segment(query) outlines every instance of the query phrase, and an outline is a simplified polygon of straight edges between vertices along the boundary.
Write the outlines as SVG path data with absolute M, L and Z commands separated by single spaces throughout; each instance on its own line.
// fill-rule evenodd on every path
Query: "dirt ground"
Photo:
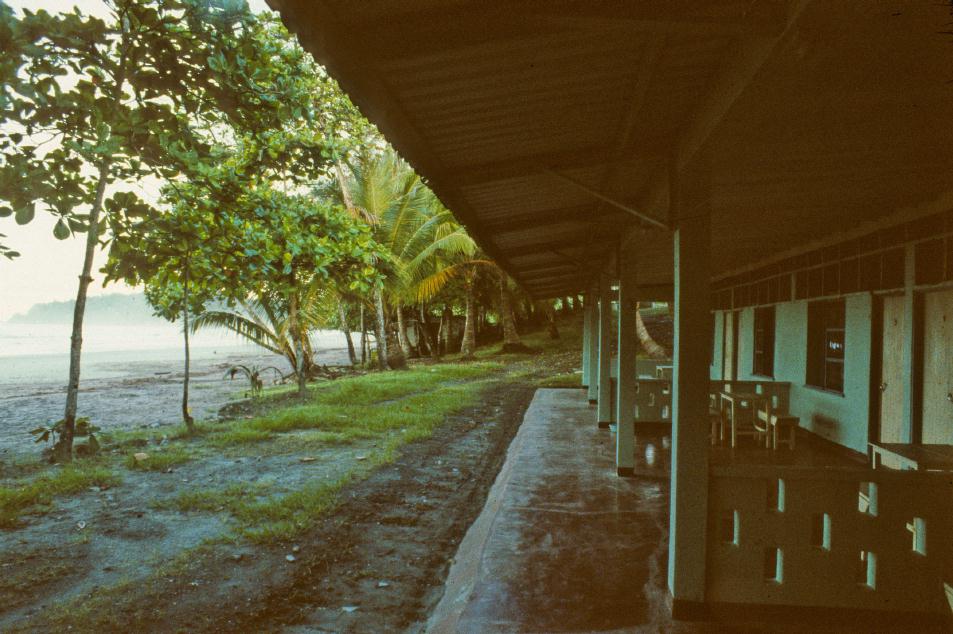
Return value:
M 370 439 L 303 455 L 292 451 L 264 455 L 224 454 L 181 464 L 166 472 L 128 472 L 116 488 L 98 487 L 56 502 L 47 512 L 30 516 L 23 527 L 0 532 L 0 631 L 102 631 L 197 632 L 299 631 L 368 632 L 421 631 L 431 610 L 440 597 L 445 576 L 460 539 L 480 511 L 540 378 L 571 371 L 579 360 L 575 351 L 510 360 L 505 371 L 484 389 L 480 403 L 450 415 L 431 437 L 405 445 L 394 462 L 361 474 L 339 492 L 338 505 L 292 542 L 262 546 L 230 535 L 227 512 L 187 512 L 164 508 L 162 503 L 188 487 L 245 486 L 249 496 L 280 494 L 321 478 L 332 480 L 356 466 L 377 448 Z

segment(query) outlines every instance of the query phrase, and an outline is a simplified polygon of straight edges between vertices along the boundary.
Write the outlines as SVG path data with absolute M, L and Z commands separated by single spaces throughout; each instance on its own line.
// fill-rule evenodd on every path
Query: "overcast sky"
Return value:
M 23 312 L 36 303 L 74 298 L 83 257 L 85 233 L 64 241 L 56 240 L 51 233 L 56 220 L 38 206 L 36 218 L 26 226 L 18 226 L 12 217 L 0 218 L 0 233 L 8 236 L 0 241 L 21 253 L 21 257 L 11 261 L 0 257 L 0 322 L 15 314 Z M 15 9 L 28 8 L 32 10 L 46 9 L 51 12 L 69 11 L 76 5 L 85 13 L 104 16 L 106 10 L 102 0 L 0 0 Z M 101 275 L 94 273 L 95 282 L 90 287 L 90 296 L 118 292 L 136 292 L 125 285 L 112 284 L 103 289 Z M 257 12 L 268 9 L 264 0 L 249 0 L 249 5 Z M 95 272 L 105 263 L 105 253 L 100 250 L 94 265 Z

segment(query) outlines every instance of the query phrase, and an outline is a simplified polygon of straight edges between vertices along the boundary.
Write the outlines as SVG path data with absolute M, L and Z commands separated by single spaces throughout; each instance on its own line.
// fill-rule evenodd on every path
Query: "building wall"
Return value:
M 857 451 L 866 453 L 868 440 L 872 299 L 871 294 L 859 294 L 846 297 L 845 314 L 845 374 L 843 395 L 832 393 L 805 385 L 807 364 L 807 327 L 808 301 L 796 301 L 776 304 L 774 379 L 791 383 L 790 402 L 791 413 L 800 418 L 802 427 L 827 439 Z M 739 380 L 751 380 L 759 378 L 752 374 L 754 333 L 754 308 L 745 308 L 741 313 L 739 328 Z M 720 339 L 723 313 L 719 312 L 715 321 L 715 338 Z M 720 377 L 720 365 L 713 364 L 710 372 L 713 378 Z M 716 347 L 716 356 L 720 356 L 720 349 Z
M 710 367 L 710 379 L 715 380 L 722 378 L 723 356 L 724 312 L 717 311 L 713 314 L 714 320 L 713 346 L 712 361 Z

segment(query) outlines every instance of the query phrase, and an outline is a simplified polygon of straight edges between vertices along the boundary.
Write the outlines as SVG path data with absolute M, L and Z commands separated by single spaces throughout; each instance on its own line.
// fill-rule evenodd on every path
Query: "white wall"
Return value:
M 776 305 L 775 355 L 774 363 L 775 380 L 791 382 L 790 411 L 801 419 L 801 426 L 827 439 L 866 454 L 869 407 L 872 298 L 868 293 L 846 297 L 844 394 L 840 395 L 806 386 L 807 301 L 788 302 Z M 739 379 L 750 380 L 758 378 L 752 375 L 754 328 L 754 308 L 748 308 L 741 311 L 739 331 Z
M 724 312 L 719 311 L 714 313 L 713 353 L 710 368 L 710 379 L 717 380 L 722 378 L 723 360 L 724 316 Z

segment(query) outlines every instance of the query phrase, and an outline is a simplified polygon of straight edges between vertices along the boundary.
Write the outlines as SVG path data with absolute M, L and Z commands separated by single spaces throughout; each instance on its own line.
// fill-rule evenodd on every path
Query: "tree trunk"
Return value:
M 422 326 L 423 338 L 431 356 L 439 359 L 441 355 L 439 347 L 439 342 L 435 345 L 431 333 L 428 312 L 423 302 L 420 305 L 420 323 Z
M 398 302 L 395 307 L 397 318 L 397 334 L 398 344 L 405 358 L 412 358 L 413 354 L 413 350 L 408 339 L 406 331 L 406 325 L 404 319 L 403 308 Z
M 189 314 L 190 284 L 190 268 L 188 260 L 186 260 L 183 279 L 183 322 L 184 344 L 184 372 L 183 385 L 182 408 L 183 420 L 190 434 L 195 432 L 194 420 L 190 413 L 189 402 L 190 368 Z
M 503 341 L 502 352 L 523 352 L 527 351 L 527 347 L 523 345 L 517 330 L 510 295 L 505 278 L 500 277 L 500 315 L 502 324 L 503 336 Z
M 296 294 L 292 294 L 290 301 L 289 312 L 289 316 L 291 320 L 291 334 L 293 341 L 295 356 L 295 369 L 298 387 L 298 395 L 304 398 L 307 394 L 307 375 L 305 371 L 305 355 L 301 332 L 298 317 L 298 298 Z
M 393 370 L 407 369 L 407 360 L 399 343 L 397 333 L 397 329 L 394 324 L 389 324 L 387 330 L 388 341 L 387 344 L 388 355 L 387 360 L 388 366 Z
M 365 309 L 363 301 L 361 301 L 360 308 L 361 347 L 361 367 L 365 366 L 367 362 L 368 352 L 368 341 L 365 317 Z
M 445 304 L 441 314 L 440 323 L 438 330 L 438 345 L 441 349 L 443 354 L 449 353 L 450 347 L 450 332 L 452 316 L 452 312 L 448 305 Z
M 378 360 L 378 365 L 380 370 L 388 370 L 388 352 L 385 317 L 384 304 L 382 288 L 378 287 L 375 291 L 374 295 L 377 321 L 376 332 Z
M 560 335 L 557 327 L 555 315 L 555 307 L 549 303 L 545 312 L 547 321 L 549 338 L 554 340 L 559 339 Z
M 342 331 L 346 340 L 347 348 L 350 362 L 352 366 L 356 365 L 357 359 L 354 344 L 352 338 L 350 329 L 347 318 L 347 313 L 342 299 L 338 305 L 339 318 Z
M 89 217 L 89 227 L 86 241 L 84 259 L 75 302 L 71 336 L 69 374 L 63 428 L 54 450 L 54 459 L 60 462 L 70 462 L 72 458 L 72 451 L 78 400 L 83 324 L 88 288 L 92 280 L 91 271 L 99 234 L 99 223 L 109 172 L 109 161 L 102 161 L 99 168 L 99 176 Z
M 639 309 L 639 304 L 637 303 L 635 308 L 636 312 L 636 324 L 637 336 L 644 351 L 652 358 L 658 360 L 663 360 L 669 358 L 667 351 L 653 339 L 647 330 L 641 316 Z
M 472 280 L 468 279 L 465 285 L 465 323 L 463 337 L 461 345 L 461 355 L 466 359 L 473 358 L 476 346 L 475 333 L 475 325 L 476 311 Z

